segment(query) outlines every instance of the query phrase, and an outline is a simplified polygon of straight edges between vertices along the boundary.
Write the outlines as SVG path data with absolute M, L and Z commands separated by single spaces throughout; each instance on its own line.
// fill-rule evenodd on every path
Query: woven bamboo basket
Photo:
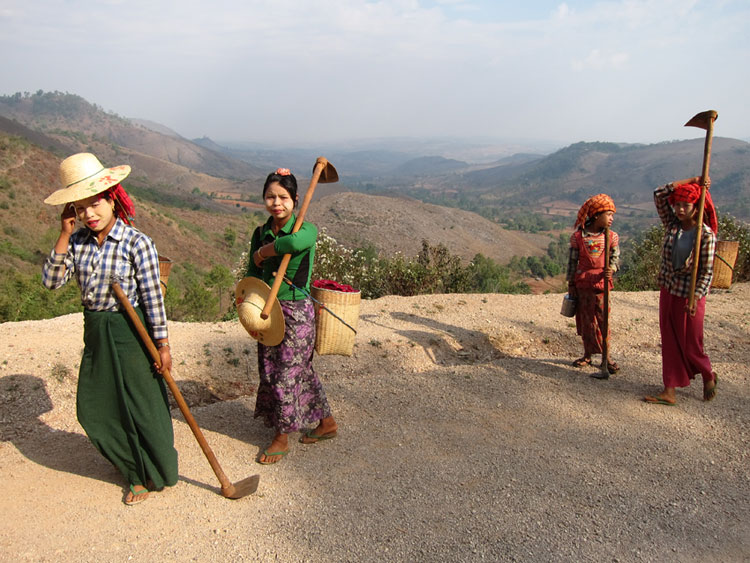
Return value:
M 352 356 L 359 314 L 361 295 L 360 291 L 352 292 L 345 292 L 319 288 L 312 286 L 311 296 L 344 321 L 340 320 L 316 303 L 316 330 L 315 349 L 319 355 L 337 355 Z M 352 327 L 347 326 L 344 322 Z
M 739 241 L 724 241 L 718 240 L 716 246 L 714 264 L 714 270 L 712 284 L 712 288 L 723 289 L 727 289 L 731 287 L 733 271 L 739 250 Z
M 163 298 L 166 293 L 169 274 L 172 266 L 172 260 L 164 256 L 159 255 L 158 258 L 159 262 L 160 278 L 160 282 L 162 294 Z

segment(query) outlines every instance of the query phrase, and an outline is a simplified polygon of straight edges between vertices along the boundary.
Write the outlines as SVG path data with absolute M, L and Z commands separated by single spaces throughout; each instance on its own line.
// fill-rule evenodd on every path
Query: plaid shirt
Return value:
M 677 297 L 685 298 L 689 297 L 691 275 L 693 264 L 693 254 L 689 257 L 683 267 L 675 269 L 672 262 L 672 254 L 678 236 L 682 228 L 668 200 L 674 188 L 671 183 L 655 189 L 654 194 L 654 199 L 657 211 L 666 231 L 663 244 L 661 267 L 657 278 L 659 285 Z M 713 265 L 716 243 L 716 236 L 709 226 L 702 225 L 698 273 L 696 279 L 695 295 L 696 299 L 700 299 L 708 294 L 713 274 Z
M 43 265 L 42 282 L 47 289 L 55 289 L 65 285 L 74 274 L 81 291 L 81 300 L 84 308 L 94 311 L 119 311 L 119 303 L 111 288 L 112 276 L 116 278 L 133 306 L 142 305 L 153 339 L 166 339 L 168 335 L 166 317 L 160 285 L 158 254 L 151 239 L 136 229 L 126 225 L 118 218 L 100 248 L 93 232 L 85 226 L 72 234 L 66 254 L 58 254 L 53 250 Z

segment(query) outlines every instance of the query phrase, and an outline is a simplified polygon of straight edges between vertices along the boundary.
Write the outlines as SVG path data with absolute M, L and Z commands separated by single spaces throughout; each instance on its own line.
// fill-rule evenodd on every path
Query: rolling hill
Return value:
M 373 246 L 388 255 L 398 252 L 408 256 L 416 256 L 420 250 L 422 241 L 426 240 L 432 245 L 443 244 L 450 252 L 469 262 L 478 252 L 504 265 L 514 256 L 539 256 L 543 254 L 552 239 L 545 235 L 539 235 L 506 230 L 498 225 L 471 212 L 423 203 L 415 199 L 378 196 L 352 192 L 324 196 L 309 207 L 307 218 L 312 222 L 326 229 L 327 233 L 337 240 L 353 247 Z
M 578 205 L 591 195 L 602 192 L 612 195 L 617 200 L 628 204 L 651 203 L 653 188 L 668 181 L 701 174 L 704 139 L 695 139 L 646 145 L 632 145 L 613 143 L 575 143 L 545 157 L 519 163 L 515 162 L 434 177 L 421 183 L 432 193 L 468 194 L 481 195 L 487 203 L 502 208 L 533 206 L 539 207 L 563 199 Z M 716 203 L 738 217 L 750 220 L 750 142 L 716 136 L 713 140 L 710 175 L 712 180 L 712 194 Z
M 0 258 L 9 271 L 37 273 L 59 234 L 59 209 L 55 206 L 45 205 L 42 200 L 59 186 L 58 172 L 60 157 L 22 139 L 0 134 Z M 136 223 L 139 228 L 153 238 L 161 253 L 182 264 L 189 263 L 208 270 L 214 264 L 232 264 L 243 250 L 239 242 L 249 239 L 248 231 L 253 224 L 251 215 L 223 210 L 196 209 L 158 204 L 150 199 L 137 196 L 138 191 L 128 178 L 124 183 L 133 195 L 137 210 Z M 237 243 L 229 245 L 224 235 L 228 228 L 237 234 Z
M 103 161 L 127 163 L 147 176 L 151 183 L 161 183 L 166 188 L 178 191 L 190 191 L 197 187 L 204 192 L 248 189 L 248 182 L 264 176 L 264 170 L 214 151 L 183 138 L 171 131 L 148 122 L 130 120 L 105 111 L 76 95 L 53 92 L 39 92 L 31 96 L 13 95 L 0 97 L 0 116 L 15 121 L 56 141 L 69 153 L 88 151 L 96 153 Z

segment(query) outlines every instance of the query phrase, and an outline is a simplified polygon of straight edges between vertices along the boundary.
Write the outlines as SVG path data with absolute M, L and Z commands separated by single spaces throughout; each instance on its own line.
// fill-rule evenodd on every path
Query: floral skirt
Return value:
M 319 420 L 332 415 L 321 383 L 312 366 L 315 338 L 315 316 L 313 302 L 309 299 L 295 301 L 280 301 L 285 320 L 285 335 L 280 345 L 269 347 L 258 343 L 258 363 L 260 379 L 256 402 L 254 417 L 262 417 L 267 427 L 275 428 L 278 433 L 290 433 L 315 425 Z
M 604 292 L 591 289 L 577 288 L 576 321 L 577 334 L 582 337 L 585 355 L 589 356 L 602 353 L 602 337 L 601 328 L 604 323 Z M 607 338 L 609 338 L 609 326 L 608 331 Z

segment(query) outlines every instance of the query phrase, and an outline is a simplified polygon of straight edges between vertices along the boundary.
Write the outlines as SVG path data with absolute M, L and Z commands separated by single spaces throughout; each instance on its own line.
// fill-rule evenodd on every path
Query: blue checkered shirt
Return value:
M 672 254 L 678 236 L 681 230 L 681 224 L 669 203 L 669 198 L 674 188 L 672 184 L 668 184 L 655 189 L 654 194 L 655 205 L 660 218 L 665 228 L 661 265 L 657 280 L 659 285 L 677 297 L 685 298 L 689 297 L 693 263 L 693 252 L 681 268 L 674 268 Z M 716 242 L 716 236 L 709 226 L 704 224 L 701 231 L 701 238 L 698 273 L 696 279 L 695 295 L 696 299 L 700 299 L 708 294 L 713 275 L 713 266 Z
M 65 285 L 74 274 L 81 291 L 81 298 L 84 308 L 94 311 L 118 311 L 120 306 L 111 288 L 112 277 L 117 280 L 133 306 L 142 306 L 152 337 L 157 340 L 166 339 L 168 335 L 166 317 L 160 285 L 158 255 L 152 240 L 146 235 L 134 228 L 127 225 L 118 218 L 100 248 L 93 232 L 85 226 L 71 235 L 66 254 L 58 254 L 53 250 L 43 265 L 42 282 L 47 289 L 55 289 Z

